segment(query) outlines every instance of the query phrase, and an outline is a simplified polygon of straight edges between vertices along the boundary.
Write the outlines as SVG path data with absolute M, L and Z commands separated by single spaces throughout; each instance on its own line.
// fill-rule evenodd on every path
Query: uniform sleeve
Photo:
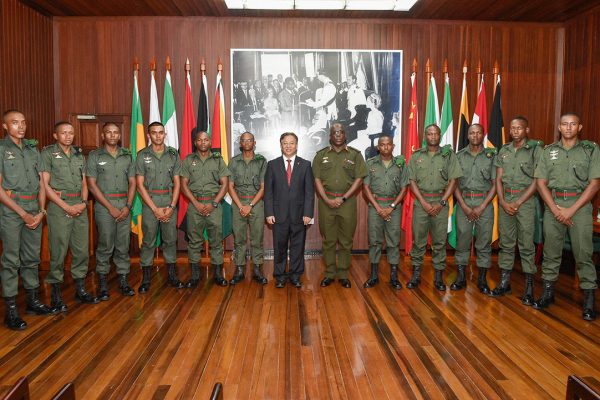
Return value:
M 366 167 L 367 169 L 367 173 L 363 181 L 364 184 L 366 185 L 370 185 L 370 180 L 371 171 L 370 173 L 371 168 L 371 164 L 369 163 L 368 162 Z
M 95 154 L 96 153 L 91 153 L 89 157 L 88 156 L 86 171 L 86 176 L 94 178 L 97 178 L 97 166 L 96 168 L 97 162 L 97 158 Z
M 182 178 L 190 179 L 190 163 L 187 158 L 181 162 L 181 172 L 180 174 Z
M 598 145 L 595 145 L 595 146 L 591 155 L 590 161 L 589 172 L 589 179 L 595 179 L 600 178 L 600 149 Z
M 263 183 L 265 178 L 267 166 L 267 164 L 266 160 L 263 160 L 259 173 L 259 178 L 261 183 Z
M 458 159 L 455 154 L 451 152 L 449 155 L 448 168 L 448 179 L 456 179 L 462 177 L 463 175 L 462 169 L 458 160 Z
M 416 167 L 415 169 L 416 158 L 413 153 L 413 155 L 407 165 L 408 166 L 407 171 L 407 179 L 410 184 L 410 180 L 416 181 Z
M 0 175 L 4 174 L 3 173 L 3 169 L 4 153 L 4 147 L 2 146 L 0 146 Z
M 534 177 L 539 179 L 543 179 L 547 180 L 548 178 L 548 167 L 547 165 L 545 151 L 544 151 L 541 157 L 539 157 L 536 164 L 537 164 L 534 173 Z
M 220 158 L 219 161 L 219 178 L 226 177 L 230 176 L 231 174 L 227 166 L 222 158 Z
M 83 154 L 81 155 L 82 159 L 82 165 L 81 174 L 87 176 L 87 172 L 86 159 L 84 155 Z
M 539 162 L 541 158 L 543 153 L 544 153 L 544 149 L 542 148 L 539 145 L 535 147 L 534 152 L 534 168 L 536 167 Z
M 498 152 L 498 153 L 494 159 L 494 163 L 493 165 L 498 168 L 503 168 L 503 158 L 499 155 L 501 155 L 502 150 L 501 148 Z
M 50 151 L 46 150 L 44 150 L 41 155 L 40 172 L 50 172 L 51 170 L 51 166 L 52 160 Z
M 318 152 L 313 160 L 312 164 L 313 176 L 315 178 L 321 179 L 321 156 Z
M 495 164 L 497 156 L 496 154 L 493 158 L 493 159 L 490 164 L 490 172 L 491 180 L 495 180 L 496 178 L 496 171 Z
M 401 187 L 404 187 L 409 185 L 410 183 L 409 174 L 409 170 L 408 165 L 405 165 L 402 170 Z
M 181 161 L 177 155 L 176 157 L 173 173 L 174 176 L 180 176 L 182 171 L 182 165 Z
M 145 175 L 145 167 L 144 163 L 143 158 L 140 153 L 142 152 L 138 153 L 135 162 L 135 169 L 136 175 L 146 176 Z
M 367 174 L 367 170 L 365 161 L 362 155 L 363 154 L 357 153 L 357 157 L 355 157 L 355 177 L 358 178 L 364 178 Z
M 128 178 L 135 177 L 136 173 L 136 166 L 131 157 L 130 158 L 130 164 L 127 173 Z

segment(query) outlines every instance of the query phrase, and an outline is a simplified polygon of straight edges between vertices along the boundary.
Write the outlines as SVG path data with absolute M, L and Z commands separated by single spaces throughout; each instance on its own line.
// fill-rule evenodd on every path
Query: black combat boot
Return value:
M 142 294 L 147 293 L 150 287 L 151 281 L 151 267 L 149 266 L 142 266 L 142 280 L 141 284 L 138 289 L 138 293 Z
M 524 294 L 522 298 L 521 299 L 523 305 L 529 306 L 533 305 L 534 301 L 534 296 L 533 298 L 534 290 L 534 275 L 532 274 L 526 273 L 525 276 L 525 285 L 526 283 Z
M 488 268 L 480 268 L 482 267 L 478 268 L 479 272 L 478 277 L 478 281 L 477 286 L 480 292 L 486 295 L 490 295 L 491 294 L 491 290 L 487 282 L 487 276 Z
M 178 279 L 176 268 L 176 264 L 170 263 L 168 264 L 167 265 L 168 279 L 167 281 L 169 285 L 177 289 L 183 288 L 184 287 L 183 283 Z
M 370 277 L 364 284 L 364 288 L 369 288 L 373 287 L 378 284 L 379 281 L 378 276 L 378 264 L 376 263 L 372 263 L 371 266 L 371 270 Z
M 441 291 L 445 291 L 446 290 L 446 286 L 443 280 L 443 270 L 435 270 L 434 277 L 434 286 L 437 290 Z
M 497 297 L 502 296 L 506 294 L 511 294 L 512 292 L 510 282 L 511 270 L 501 269 L 501 280 L 500 284 L 493 289 L 490 296 Z
M 186 283 L 186 288 L 192 288 L 197 287 L 201 279 L 200 278 L 200 267 L 198 263 L 193 263 L 190 265 L 191 269 L 191 277 Z
M 596 319 L 596 314 L 594 309 L 595 303 L 595 289 L 583 289 L 584 296 L 583 307 L 582 318 L 587 321 L 592 321 Z
M 258 264 L 255 264 L 254 266 L 252 279 L 257 282 L 263 285 L 267 284 L 268 282 L 267 278 L 263 275 L 262 269 L 262 265 Z
M 543 282 L 543 292 L 541 297 L 533 302 L 533 308 L 540 310 L 546 308 L 555 301 L 554 296 L 554 282 L 545 280 Z
M 120 274 L 118 275 L 119 279 L 119 289 L 120 293 L 124 296 L 134 296 L 135 294 L 134 290 L 130 287 L 127 276 L 127 274 Z
M 230 281 L 229 283 L 232 285 L 236 285 L 237 283 L 241 282 L 245 279 L 244 268 L 245 270 L 245 265 L 240 265 L 236 266 L 236 271 L 233 277 Z
M 60 283 L 53 283 L 51 291 L 51 308 L 56 312 L 60 313 L 61 312 L 67 312 L 67 307 L 62 298 L 61 288 L 62 284 Z
M 85 290 L 85 282 L 83 278 L 75 279 L 75 284 L 76 288 L 75 295 L 75 299 L 82 303 L 87 304 L 96 304 L 99 302 L 98 298 L 93 296 Z
M 458 265 L 457 268 L 457 275 L 455 281 L 451 284 L 450 288 L 453 292 L 454 291 L 460 290 L 465 288 L 467 284 L 466 282 L 465 271 L 466 266 L 464 265 Z
M 110 297 L 108 289 L 107 274 L 98 274 L 99 282 L 98 295 L 98 299 L 102 301 L 107 301 Z
M 402 285 L 397 276 L 398 274 L 398 267 L 395 263 L 390 265 L 391 270 L 390 277 L 390 284 L 393 288 L 398 290 L 402 288 Z
M 228 285 L 228 281 L 224 278 L 222 269 L 222 265 L 214 265 L 214 280 L 217 285 L 224 287 Z
M 409 289 L 413 289 L 417 288 L 421 281 L 421 266 L 413 266 L 413 270 L 412 275 L 409 281 L 405 286 Z
M 26 289 L 26 314 L 44 315 L 55 314 L 59 312 L 51 308 L 40 301 L 38 295 L 38 289 Z
M 14 330 L 23 330 L 27 328 L 27 323 L 19 317 L 16 301 L 15 295 L 10 297 L 4 297 L 5 305 L 5 314 L 4 323 L 9 329 Z

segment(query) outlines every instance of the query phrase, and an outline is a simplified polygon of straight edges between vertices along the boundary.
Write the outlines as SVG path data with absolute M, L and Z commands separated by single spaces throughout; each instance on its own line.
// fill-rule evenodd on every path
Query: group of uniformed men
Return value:
M 25 139 L 26 117 L 17 110 L 7 110 L 1 119 L 7 135 L 0 143 L 0 237 L 3 243 L 1 281 L 6 308 L 4 323 L 9 329 L 22 330 L 28 326 L 20 317 L 16 305 L 19 272 L 26 292 L 26 312 L 40 316 L 68 311 L 61 292 L 67 250 L 71 251 L 71 274 L 75 283 L 75 298 L 84 304 L 110 299 L 107 280 L 112 256 L 119 279 L 119 291 L 126 296 L 135 295 L 127 280 L 129 272 L 130 211 L 137 190 L 143 202 L 141 259 L 142 277 L 139 294 L 150 290 L 152 261 L 158 230 L 170 286 L 192 288 L 200 284 L 200 255 L 206 230 L 215 282 L 222 287 L 228 284 L 223 274 L 222 213 L 221 201 L 228 192 L 233 200 L 234 258 L 236 270 L 229 284 L 236 285 L 245 279 L 247 231 L 250 237 L 254 280 L 263 285 L 268 282 L 262 271 L 263 258 L 265 157 L 255 153 L 255 137 L 249 132 L 242 134 L 241 151 L 227 166 L 219 154 L 212 152 L 209 134 L 197 131 L 194 138 L 195 151 L 180 162 L 177 150 L 165 145 L 165 127 L 157 121 L 147 127 L 150 145 L 139 152 L 134 162 L 130 150 L 119 146 L 121 131 L 114 122 L 102 126 L 103 147 L 91 152 L 86 163 L 80 148 L 73 146 L 74 127 L 63 120 L 54 126 L 55 143 L 38 152 L 36 140 Z M 596 271 L 592 261 L 592 200 L 600 185 L 600 151 L 595 143 L 577 137 L 582 128 L 578 114 L 566 113 L 559 119 L 560 140 L 544 148 L 540 141 L 528 139 L 528 120 L 519 116 L 510 121 L 511 142 L 497 150 L 484 147 L 483 126 L 474 123 L 468 130 L 469 145 L 455 154 L 450 146 L 440 146 L 440 128 L 432 124 L 425 128 L 426 146 L 416 151 L 407 165 L 403 156 L 393 156 L 393 138 L 381 135 L 377 146 L 379 154 L 366 162 L 359 151 L 347 146 L 345 128 L 337 122 L 330 127 L 330 145 L 316 153 L 312 166 L 317 194 L 325 273 L 320 286 L 330 286 L 337 278 L 343 287 L 352 287 L 348 277 L 353 239 L 357 221 L 357 194 L 362 186 L 368 205 L 368 223 L 370 276 L 363 286 L 368 289 L 379 283 L 378 270 L 384 240 L 390 269 L 390 285 L 397 290 L 403 287 L 398 278 L 401 205 L 409 187 L 415 198 L 413 220 L 412 276 L 406 285 L 410 290 L 419 287 L 425 250 L 430 234 L 435 288 L 444 292 L 449 197 L 455 196 L 457 241 L 455 257 L 458 272 L 450 290 L 466 288 L 466 273 L 473 239 L 479 273 L 477 287 L 482 293 L 497 297 L 511 293 L 510 277 L 517 243 L 526 283 L 522 303 L 541 310 L 554 302 L 554 284 L 557 279 L 565 236 L 569 234 L 584 296 L 582 317 L 586 320 L 595 320 Z M 190 201 L 187 216 L 191 277 L 185 284 L 178 279 L 176 265 L 177 207 L 180 191 Z M 543 293 L 534 300 L 534 227 L 536 191 L 546 204 L 544 216 L 544 259 L 542 267 Z M 88 268 L 88 219 L 86 211 L 89 191 L 94 195 L 98 243 L 96 254 L 98 297 L 87 292 L 84 283 Z M 47 216 L 50 251 L 50 270 L 45 281 L 51 285 L 51 305 L 41 303 L 38 292 L 42 218 Z M 501 282 L 492 290 L 488 285 L 486 276 L 491 264 L 491 246 L 494 215 L 492 201 L 498 196 Z

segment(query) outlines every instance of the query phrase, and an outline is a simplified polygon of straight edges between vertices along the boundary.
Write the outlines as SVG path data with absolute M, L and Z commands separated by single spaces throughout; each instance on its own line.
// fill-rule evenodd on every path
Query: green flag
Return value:
M 132 156 L 132 161 L 135 163 L 137 152 L 145 147 L 146 148 L 141 107 L 138 88 L 137 71 L 134 71 L 134 80 L 132 100 L 131 122 L 130 129 L 130 148 Z M 141 246 L 143 236 L 142 231 L 142 204 L 140 196 L 136 193 L 131 210 L 131 231 L 138 236 L 138 243 Z
M 424 129 L 431 124 L 436 124 L 439 128 L 440 124 L 439 105 L 437 94 L 437 91 L 435 82 L 435 78 L 431 75 L 430 82 L 427 97 L 426 109 L 425 113 L 424 124 Z M 425 147 L 426 143 L 425 138 L 425 134 L 423 133 L 422 147 Z

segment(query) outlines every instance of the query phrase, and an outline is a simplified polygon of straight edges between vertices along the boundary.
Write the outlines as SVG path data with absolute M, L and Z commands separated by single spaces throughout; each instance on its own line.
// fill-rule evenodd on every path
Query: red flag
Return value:
M 418 127 L 418 110 L 417 103 L 416 72 L 411 75 L 412 90 L 409 115 L 408 138 L 406 157 L 406 162 L 408 163 L 413 152 L 419 148 Z M 407 254 L 411 251 L 413 242 L 412 233 L 412 218 L 414 202 L 414 197 L 411 191 L 408 190 L 403 203 L 402 216 L 402 228 L 405 232 L 405 251 Z
M 189 59 L 186 64 L 186 86 L 184 104 L 184 114 L 183 127 L 181 133 L 181 138 L 179 152 L 182 160 L 186 158 L 192 151 L 192 132 L 196 125 L 191 89 L 191 83 L 189 69 Z M 187 199 L 181 192 L 179 202 L 179 206 L 177 222 L 177 226 L 179 227 L 185 218 L 188 205 Z
M 485 91 L 484 80 L 483 74 L 478 94 L 477 101 L 472 120 L 472 124 L 478 123 L 478 124 L 482 125 L 484 131 L 485 143 L 487 143 L 488 126 L 487 115 L 487 111 Z

